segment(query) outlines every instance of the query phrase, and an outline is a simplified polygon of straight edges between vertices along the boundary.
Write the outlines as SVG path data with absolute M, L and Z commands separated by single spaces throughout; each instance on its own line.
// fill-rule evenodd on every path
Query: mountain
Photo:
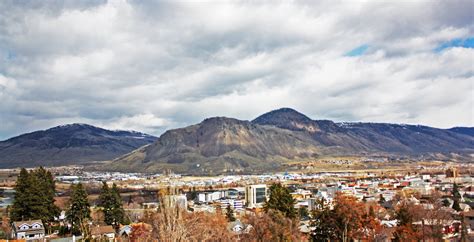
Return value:
M 248 169 L 254 171 L 276 168 L 282 162 L 289 161 L 289 158 L 306 159 L 318 154 L 326 148 L 315 146 L 310 137 L 275 127 L 256 125 L 251 122 L 222 117 L 208 118 L 199 124 L 184 128 L 167 131 L 155 142 L 128 154 L 107 165 L 107 169 L 123 170 L 124 168 L 141 171 L 162 171 L 168 169 L 178 172 L 188 172 L 197 174 L 234 169 Z
M 449 129 L 450 131 L 458 133 L 467 135 L 472 136 L 474 136 L 474 127 L 456 127 Z
M 0 142 L 0 167 L 4 168 L 13 167 L 29 167 L 42 165 L 44 166 L 74 164 L 96 161 L 110 160 L 127 153 L 140 147 L 154 142 L 157 138 L 146 134 L 132 131 L 112 131 L 85 124 L 70 124 L 55 127 L 49 129 L 25 134 Z
M 111 170 L 128 170 L 158 172 L 169 169 L 181 173 L 203 174 L 218 173 L 229 171 L 240 171 L 247 172 L 268 171 L 279 167 L 286 162 L 312 159 L 323 156 L 358 155 L 378 155 L 397 156 L 447 158 L 454 154 L 469 159 L 474 152 L 474 137 L 463 131 L 439 129 L 425 126 L 376 123 L 336 123 L 329 120 L 314 120 L 290 108 L 282 108 L 262 115 L 251 121 L 246 121 L 223 117 L 209 118 L 198 124 L 179 129 L 167 131 L 154 143 L 140 148 L 115 160 L 105 167 Z

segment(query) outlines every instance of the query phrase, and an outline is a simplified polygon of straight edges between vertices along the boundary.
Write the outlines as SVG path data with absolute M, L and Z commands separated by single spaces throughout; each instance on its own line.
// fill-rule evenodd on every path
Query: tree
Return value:
M 362 235 L 364 226 L 364 217 L 367 213 L 365 205 L 357 200 L 355 197 L 346 195 L 341 193 L 337 193 L 334 199 L 334 208 L 333 214 L 335 226 L 335 230 L 338 239 L 344 242 L 350 239 L 354 239 Z
M 189 241 L 193 234 L 198 233 L 197 225 L 198 223 L 197 218 L 189 218 L 185 210 L 178 206 L 171 206 L 171 204 L 164 201 L 163 196 L 159 197 L 160 204 L 158 213 L 150 215 L 150 221 L 153 227 L 153 237 L 161 241 Z
M 132 242 L 147 241 L 151 241 L 151 238 L 152 226 L 148 224 L 144 223 L 136 223 L 138 224 L 133 224 L 132 227 L 130 237 L 130 241 Z
M 99 205 L 102 209 L 104 216 L 104 222 L 109 225 L 113 225 L 116 229 L 121 224 L 125 222 L 125 213 L 123 207 L 122 201 L 118 187 L 114 183 L 112 189 L 110 189 L 107 183 L 103 181 L 103 185 L 99 197 Z
M 195 228 L 194 232 L 191 236 L 190 241 L 214 241 L 218 240 L 223 241 L 234 241 L 230 232 L 227 227 L 228 225 L 228 221 L 226 217 L 221 215 L 212 214 L 201 212 L 195 213 L 188 213 L 186 217 L 185 216 L 185 221 L 188 223 L 195 221 Z
M 453 197 L 453 204 L 452 208 L 457 211 L 461 211 L 460 203 L 461 195 L 459 191 L 459 188 L 457 183 L 454 183 L 453 185 L 453 189 L 452 193 Z
M 291 196 L 289 188 L 284 187 L 279 183 L 275 183 L 270 186 L 269 191 L 270 195 L 268 200 L 264 204 L 264 208 L 265 212 L 272 210 L 280 211 L 284 216 L 291 219 L 296 218 L 297 213 L 294 207 L 295 203 L 296 203 L 295 199 Z
M 247 215 L 244 219 L 244 223 L 251 225 L 251 228 L 248 234 L 242 234 L 241 241 L 256 241 L 260 242 L 273 241 L 301 241 L 301 233 L 298 227 L 299 223 L 295 219 L 291 219 L 287 217 L 281 212 L 277 210 L 270 210 L 266 213 L 262 213 L 254 215 Z
M 334 240 L 336 236 L 335 235 L 334 223 L 333 218 L 334 220 L 333 214 L 330 208 L 326 204 L 325 199 L 321 199 L 316 202 L 316 209 L 312 210 L 312 218 L 310 224 L 313 229 L 311 232 L 311 241 L 327 241 Z
M 384 235 L 382 227 L 376 217 L 374 205 L 367 206 L 362 202 L 358 201 L 355 197 L 347 195 L 341 193 L 337 193 L 333 202 L 333 208 L 332 210 L 323 199 L 317 201 L 316 208 L 312 211 L 311 228 L 313 228 L 311 235 L 311 241 L 350 241 L 354 239 L 367 239 L 370 241 L 374 241 L 383 237 Z
M 232 222 L 236 220 L 234 214 L 234 212 L 229 203 L 226 210 L 226 217 L 229 222 Z
M 362 216 L 363 220 L 363 224 L 362 235 L 363 236 L 369 239 L 369 241 L 378 241 L 383 240 L 386 236 L 383 230 L 383 226 L 381 225 L 379 220 L 377 218 L 376 210 L 373 205 L 369 205 L 368 211 L 367 214 L 366 214 Z
M 48 223 L 54 221 L 54 218 L 60 214 L 60 210 L 55 204 L 55 200 L 54 198 L 56 193 L 55 188 L 55 182 L 53 177 L 50 171 L 48 171 L 42 167 L 40 167 L 31 172 L 32 183 L 31 184 L 32 195 L 37 199 L 39 204 L 36 208 L 37 217 L 41 219 L 44 223 Z
M 123 208 L 123 204 L 119 189 L 118 188 L 116 184 L 113 184 L 112 188 L 113 204 L 113 216 L 115 221 L 120 224 L 125 224 L 129 222 L 126 220 L 125 212 Z
M 145 220 L 148 223 L 152 224 L 152 238 L 158 241 L 213 241 L 217 240 L 222 241 L 232 241 L 232 236 L 226 227 L 228 223 L 226 217 L 221 214 L 211 214 L 199 212 L 195 213 L 190 213 L 184 208 L 175 203 L 165 202 L 165 196 L 167 193 L 160 192 L 161 196 L 158 197 L 160 206 L 159 207 L 158 212 L 149 211 Z
M 52 174 L 48 171 L 41 167 L 33 171 L 29 172 L 24 169 L 21 170 L 17 180 L 15 188 L 16 192 L 10 215 L 12 221 L 36 219 L 41 219 L 47 228 L 49 223 L 54 220 L 54 217 L 59 215 L 59 208 L 54 204 L 55 190 L 55 183 Z
M 76 185 L 72 185 L 72 192 L 70 200 L 70 205 L 66 215 L 67 220 L 72 224 L 72 230 L 73 234 L 78 235 L 81 233 L 86 237 L 88 237 L 87 221 L 91 219 L 90 206 L 87 197 L 87 193 L 81 183 Z
M 11 221 L 16 221 L 28 219 L 32 219 L 30 200 L 30 179 L 28 171 L 24 168 L 22 168 L 16 182 L 15 189 L 15 195 L 13 203 L 10 212 L 11 212 L 10 217 Z
M 443 198 L 442 203 L 444 207 L 449 207 L 451 203 L 450 202 L 448 199 L 444 199 Z
M 382 204 L 386 202 L 386 200 L 383 195 L 384 194 L 380 194 L 379 197 L 379 204 Z
M 395 213 L 395 217 L 398 221 L 396 230 L 394 234 L 395 238 L 394 242 L 395 241 L 410 241 L 419 239 L 419 234 L 417 230 L 413 225 L 413 221 L 414 223 L 416 214 L 415 212 L 417 208 L 411 203 L 403 201 L 396 210 Z
M 303 206 L 301 206 L 298 210 L 298 214 L 300 219 L 305 219 L 309 217 L 309 213 L 307 207 Z

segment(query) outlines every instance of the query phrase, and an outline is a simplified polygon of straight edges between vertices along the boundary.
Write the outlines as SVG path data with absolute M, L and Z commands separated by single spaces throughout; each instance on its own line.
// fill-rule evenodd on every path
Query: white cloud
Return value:
M 0 5 L 0 63 L 0 138 L 68 122 L 83 122 L 115 129 L 134 129 L 158 135 L 166 129 L 195 123 L 209 116 L 230 116 L 243 119 L 251 119 L 264 112 L 283 106 L 293 107 L 316 119 L 322 118 L 340 121 L 369 121 L 425 124 L 439 127 L 474 126 L 473 49 L 453 48 L 437 53 L 432 51 L 443 42 L 474 35 L 470 2 L 460 0 L 447 3 L 428 1 L 390 3 L 321 1 L 314 2 L 233 2 L 205 3 L 122 1 L 103 3 L 92 1 L 68 1 L 62 4 L 52 1 L 2 1 Z M 368 51 L 362 56 L 348 57 L 343 54 L 361 45 L 369 45 Z

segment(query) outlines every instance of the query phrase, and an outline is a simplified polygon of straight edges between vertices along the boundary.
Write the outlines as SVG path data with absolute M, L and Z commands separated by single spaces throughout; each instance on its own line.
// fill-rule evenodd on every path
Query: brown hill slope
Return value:
M 115 160 L 103 168 L 109 170 L 117 170 L 158 172 L 168 169 L 182 173 L 205 174 L 226 172 L 232 170 L 238 170 L 246 172 L 259 172 L 277 168 L 282 163 L 292 160 L 305 160 L 324 155 L 360 155 L 383 154 L 398 156 L 425 157 L 442 153 L 448 157 L 452 152 L 468 158 L 474 151 L 474 137 L 463 133 L 417 125 L 406 125 L 371 123 L 336 123 L 326 120 L 312 120 L 306 116 L 291 109 L 285 108 L 266 113 L 251 122 L 221 117 L 207 119 L 198 124 L 179 129 L 167 131 L 154 143 L 134 151 Z

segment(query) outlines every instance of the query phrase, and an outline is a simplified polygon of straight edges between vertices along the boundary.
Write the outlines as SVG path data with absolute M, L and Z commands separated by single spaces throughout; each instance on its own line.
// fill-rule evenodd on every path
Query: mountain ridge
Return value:
M 162 171 L 168 169 L 178 172 L 185 172 L 201 174 L 232 170 L 245 171 L 263 171 L 277 167 L 289 161 L 311 159 L 327 155 L 364 155 L 368 154 L 419 157 L 438 157 L 441 152 L 443 157 L 449 158 L 451 153 L 459 153 L 467 157 L 474 152 L 474 137 L 459 132 L 416 125 L 403 125 L 384 123 L 351 123 L 350 127 L 345 127 L 329 120 L 313 120 L 291 108 L 283 108 L 263 114 L 251 121 L 222 117 L 207 118 L 200 123 L 178 129 L 170 130 L 161 135 L 156 142 L 118 158 L 106 165 L 108 169 L 121 170 L 125 167 L 140 171 Z
M 95 161 L 111 161 L 103 166 L 94 166 L 99 170 L 160 172 L 166 170 L 171 170 L 182 173 L 199 174 L 211 174 L 229 171 L 258 172 L 274 170 L 291 161 L 310 160 L 326 156 L 354 155 L 359 156 L 381 155 L 393 157 L 419 157 L 448 160 L 455 157 L 464 161 L 471 161 L 474 153 L 474 127 L 456 127 L 448 129 L 440 129 L 422 125 L 397 124 L 385 123 L 343 122 L 337 123 L 330 120 L 314 120 L 292 108 L 282 108 L 265 113 L 250 121 L 226 117 L 210 117 L 197 124 L 166 131 L 159 138 L 135 131 L 108 130 L 86 124 L 75 123 L 57 126 L 52 128 L 23 134 L 0 142 L 0 168 L 24 166 L 85 164 Z
M 134 131 L 113 131 L 86 124 L 73 123 L 64 125 L 56 126 L 48 129 L 31 132 L 16 136 L 0 142 L 0 167 L 7 167 L 49 165 L 81 164 L 85 162 L 109 160 L 125 154 L 142 146 L 154 142 L 158 137 Z

